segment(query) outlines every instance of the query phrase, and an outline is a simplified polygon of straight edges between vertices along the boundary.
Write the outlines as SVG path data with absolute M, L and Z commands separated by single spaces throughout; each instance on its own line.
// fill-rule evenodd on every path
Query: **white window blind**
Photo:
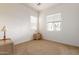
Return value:
M 31 18 L 31 27 L 33 30 L 37 30 L 37 17 L 33 16 L 29 17 Z
M 47 18 L 47 30 L 50 31 L 60 31 L 61 29 L 62 22 L 61 13 L 55 13 L 57 14 L 48 15 Z

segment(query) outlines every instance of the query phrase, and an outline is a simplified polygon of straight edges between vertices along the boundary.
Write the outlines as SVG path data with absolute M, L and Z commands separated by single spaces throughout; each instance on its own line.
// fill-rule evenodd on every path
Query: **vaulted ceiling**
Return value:
M 52 6 L 56 5 L 58 3 L 28 3 L 24 5 L 28 5 L 28 6 L 33 8 L 38 11 L 41 11 L 51 7 Z

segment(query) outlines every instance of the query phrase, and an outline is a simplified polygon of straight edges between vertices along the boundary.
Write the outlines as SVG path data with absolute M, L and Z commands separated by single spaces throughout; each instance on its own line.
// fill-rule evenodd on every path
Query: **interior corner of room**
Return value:
M 3 54 L 16 54 L 14 55 L 18 54 L 25 55 L 23 54 L 28 55 L 54 55 L 73 54 L 79 54 L 79 22 L 78 24 L 79 20 L 79 3 L 0 3 L 0 52 L 1 56 Z

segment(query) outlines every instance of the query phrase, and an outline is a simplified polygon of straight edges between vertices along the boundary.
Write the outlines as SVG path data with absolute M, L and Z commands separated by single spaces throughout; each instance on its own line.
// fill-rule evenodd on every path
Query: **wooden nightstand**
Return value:
M 0 39 L 0 55 L 12 55 L 14 51 L 13 41 L 10 39 L 5 39 L 7 40 Z

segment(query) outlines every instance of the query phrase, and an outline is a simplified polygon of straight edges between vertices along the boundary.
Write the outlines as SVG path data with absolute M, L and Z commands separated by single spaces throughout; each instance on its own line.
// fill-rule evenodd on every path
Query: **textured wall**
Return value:
M 29 7 L 22 4 L 0 4 L 0 30 L 1 30 L 4 25 L 6 25 L 8 29 L 7 32 L 7 38 L 11 38 L 14 42 L 16 44 L 27 41 L 31 40 L 33 32 L 33 30 L 31 30 L 30 21 L 30 16 L 32 15 L 37 16 L 37 12 L 34 10 L 29 8 Z M 3 33 L 0 31 L 0 36 L 1 39 L 3 34 Z
M 63 43 L 72 45 L 79 46 L 79 22 L 78 24 L 79 20 L 79 4 L 59 4 L 55 6 L 50 8 L 47 10 L 42 11 L 40 14 L 40 30 L 43 34 L 44 38 L 49 39 L 47 40 L 51 40 Z M 62 15 L 62 19 L 64 20 L 62 26 L 62 30 L 59 32 L 53 31 L 55 32 L 50 32 L 46 30 L 46 16 L 51 14 L 55 14 L 56 13 L 61 13 Z

